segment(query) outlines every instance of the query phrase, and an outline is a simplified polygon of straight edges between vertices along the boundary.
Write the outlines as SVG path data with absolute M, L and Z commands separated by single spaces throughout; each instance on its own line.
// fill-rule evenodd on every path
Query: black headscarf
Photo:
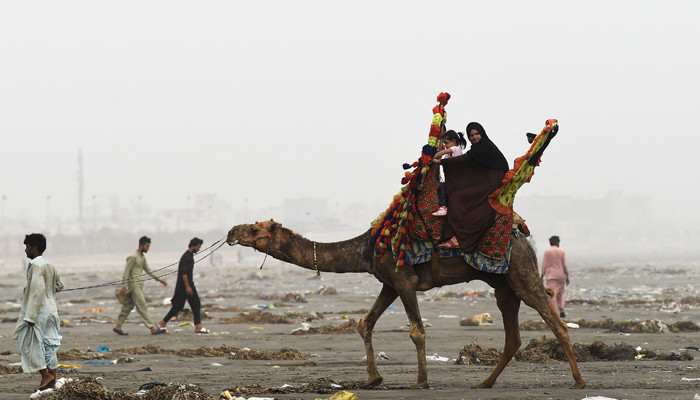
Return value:
M 506 171 L 510 170 L 509 165 L 504 156 L 498 148 L 488 137 L 482 125 L 476 122 L 470 122 L 466 128 L 467 137 L 472 130 L 475 129 L 481 134 L 481 140 L 475 144 L 472 144 L 470 149 L 467 153 L 477 162 L 487 168 Z

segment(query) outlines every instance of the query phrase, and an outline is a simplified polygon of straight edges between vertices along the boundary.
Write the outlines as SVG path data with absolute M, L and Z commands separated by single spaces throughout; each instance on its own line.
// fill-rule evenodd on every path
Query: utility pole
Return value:
M 78 156 L 77 160 L 78 164 L 78 170 L 77 174 L 78 184 L 78 194 L 79 222 L 79 226 L 81 234 L 85 233 L 84 227 L 83 212 L 83 198 L 84 184 L 82 162 L 82 150 L 80 147 L 78 150 Z

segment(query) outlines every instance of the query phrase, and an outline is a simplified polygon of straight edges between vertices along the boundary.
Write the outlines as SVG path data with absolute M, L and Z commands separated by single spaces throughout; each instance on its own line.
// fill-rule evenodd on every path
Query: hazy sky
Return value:
M 694 1 L 633 1 L 424 1 L 231 1 L 183 2 L 124 1 L 0 2 L 0 165 L 0 190 L 8 216 L 45 215 L 47 194 L 51 196 L 52 214 L 77 215 L 77 153 L 82 148 L 86 203 L 118 194 L 125 206 L 139 197 L 154 208 L 184 207 L 188 194 L 215 193 L 234 207 L 279 205 L 285 197 L 327 197 L 339 204 L 357 201 L 388 203 L 400 187 L 403 163 L 416 161 L 427 136 L 436 94 L 449 91 L 448 128 L 462 130 L 469 121 L 479 121 L 510 161 L 527 150 L 525 132 L 539 132 L 547 118 L 558 118 L 561 130 L 523 194 L 601 197 L 610 192 L 650 195 L 661 212 L 690 213 L 699 196 L 694 158 L 700 149 L 700 23 L 700 2 Z

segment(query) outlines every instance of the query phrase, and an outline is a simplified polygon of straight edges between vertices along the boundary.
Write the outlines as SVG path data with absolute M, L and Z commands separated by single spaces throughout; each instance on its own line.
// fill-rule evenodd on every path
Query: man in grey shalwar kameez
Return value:
M 60 322 L 57 310 L 55 295 L 64 288 L 60 276 L 52 264 L 42 256 L 46 246 L 46 238 L 41 234 L 34 233 L 25 236 L 24 244 L 27 257 L 31 260 L 27 268 L 27 281 L 24 291 L 23 300 L 18 320 L 13 336 L 18 341 L 23 371 L 27 373 L 37 371 L 41 374 L 42 379 L 38 388 L 42 390 L 54 386 L 56 381 L 56 371 L 58 364 L 56 353 L 61 343 L 62 338 L 59 333 Z

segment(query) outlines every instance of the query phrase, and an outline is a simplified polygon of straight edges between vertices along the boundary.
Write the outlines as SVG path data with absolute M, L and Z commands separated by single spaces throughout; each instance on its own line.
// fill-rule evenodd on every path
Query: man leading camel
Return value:
M 146 236 L 139 238 L 139 246 L 135 253 L 127 258 L 127 262 L 122 280 L 122 286 L 119 292 L 121 297 L 122 308 L 113 331 L 120 335 L 128 335 L 121 328 L 132 309 L 136 308 L 137 313 L 146 327 L 150 329 L 152 335 L 164 333 L 167 331 L 154 325 L 151 319 L 147 308 L 147 304 L 143 292 L 143 280 L 144 272 L 146 273 L 165 286 L 167 286 L 167 282 L 152 272 L 148 265 L 144 254 L 150 249 L 151 239 Z

